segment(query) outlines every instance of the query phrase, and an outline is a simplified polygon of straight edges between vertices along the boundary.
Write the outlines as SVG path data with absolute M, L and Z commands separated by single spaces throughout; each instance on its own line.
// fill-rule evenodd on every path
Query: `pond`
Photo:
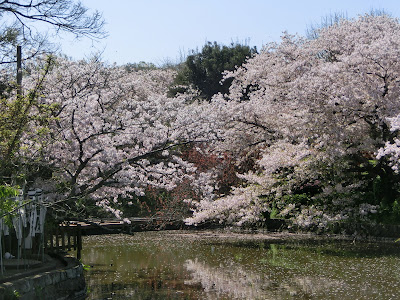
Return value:
M 88 299 L 342 299 L 400 299 L 400 245 L 393 243 L 365 243 L 335 240 L 310 239 L 309 236 L 272 234 L 243 234 L 209 231 L 162 231 L 160 232 L 144 232 L 133 235 L 108 235 L 83 237 L 82 262 L 89 267 L 85 274 L 88 287 Z

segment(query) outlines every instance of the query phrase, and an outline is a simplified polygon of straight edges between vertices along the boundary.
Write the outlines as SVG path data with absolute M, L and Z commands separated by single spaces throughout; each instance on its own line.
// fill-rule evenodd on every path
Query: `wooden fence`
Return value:
M 77 259 L 81 259 L 82 241 L 82 234 L 81 225 L 77 224 L 63 223 L 53 229 L 45 231 L 45 251 L 48 253 L 65 253 L 66 251 L 77 250 Z

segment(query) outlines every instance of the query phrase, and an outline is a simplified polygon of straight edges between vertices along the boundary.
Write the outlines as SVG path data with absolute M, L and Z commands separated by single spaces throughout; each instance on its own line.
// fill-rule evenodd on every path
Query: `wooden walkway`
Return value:
M 161 218 L 141 218 L 137 217 L 135 218 L 129 218 L 129 223 L 125 222 L 122 220 L 95 220 L 95 219 L 84 221 L 70 221 L 69 224 L 70 227 L 80 226 L 83 235 L 101 234 L 110 233 L 131 233 L 141 231 L 161 229 L 178 229 L 184 227 L 184 224 L 182 220 L 168 220 Z
M 62 223 L 57 227 L 51 230 L 46 231 L 44 244 L 45 252 L 50 253 L 64 253 L 71 250 L 77 250 L 77 259 L 81 259 L 82 241 L 82 235 L 114 234 L 119 233 L 133 234 L 135 232 L 162 229 L 175 229 L 182 228 L 184 225 L 183 221 L 173 221 L 160 218 L 130 218 L 128 223 L 121 220 L 97 220 L 71 221 Z

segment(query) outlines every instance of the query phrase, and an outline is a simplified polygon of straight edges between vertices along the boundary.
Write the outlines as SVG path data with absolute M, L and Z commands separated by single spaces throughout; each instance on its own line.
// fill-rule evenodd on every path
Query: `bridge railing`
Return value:
M 63 253 L 74 250 L 77 251 L 77 259 L 81 259 L 82 241 L 82 233 L 81 226 L 82 225 L 68 222 L 64 222 L 53 228 L 45 230 L 45 243 L 44 241 L 45 252 L 50 253 Z

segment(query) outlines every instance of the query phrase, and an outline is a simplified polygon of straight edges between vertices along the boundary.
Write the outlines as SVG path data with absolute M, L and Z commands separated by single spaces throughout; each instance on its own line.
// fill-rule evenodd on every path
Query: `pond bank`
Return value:
M 84 299 L 86 295 L 86 288 L 82 265 L 79 261 L 72 257 L 64 257 L 59 256 L 55 257 L 47 257 L 46 261 L 40 266 L 32 269 L 19 272 L 15 272 L 4 278 L 0 284 L 0 300 L 14 299 L 25 300 L 39 299 L 54 300 L 59 300 L 66 299 L 77 300 Z
M 388 243 L 393 244 L 400 237 L 400 233 L 397 237 L 375 236 L 359 235 L 359 236 L 344 234 L 323 233 L 321 234 L 313 232 L 292 232 L 287 230 L 275 231 L 270 231 L 263 229 L 258 229 L 250 230 L 252 229 L 229 228 L 222 228 L 218 229 L 208 229 L 172 230 L 164 231 L 173 237 L 175 234 L 177 235 L 195 239 L 211 239 L 215 238 L 219 240 L 227 240 L 225 241 L 234 240 L 262 240 L 268 242 L 278 243 L 289 242 L 314 242 L 312 241 L 331 242 L 340 241 L 356 243 L 357 242 L 370 243 L 368 242 Z

